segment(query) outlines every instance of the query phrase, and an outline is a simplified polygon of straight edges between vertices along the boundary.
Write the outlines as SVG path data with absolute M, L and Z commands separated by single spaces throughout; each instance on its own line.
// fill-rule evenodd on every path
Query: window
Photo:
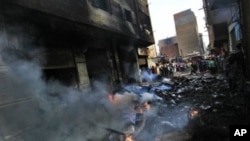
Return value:
M 143 28 L 148 28 L 146 29 L 151 30 L 151 26 L 150 17 L 144 13 L 143 12 L 139 12 L 139 17 L 140 23 L 141 23 Z
M 92 5 L 103 10 L 108 11 L 109 10 L 108 1 L 109 0 L 92 0 Z
M 132 16 L 131 11 L 130 11 L 126 9 L 124 9 L 124 12 L 126 20 L 132 22 Z
M 112 7 L 112 13 L 116 16 L 120 18 L 124 17 L 123 16 L 122 12 L 121 7 L 118 3 L 113 2 Z

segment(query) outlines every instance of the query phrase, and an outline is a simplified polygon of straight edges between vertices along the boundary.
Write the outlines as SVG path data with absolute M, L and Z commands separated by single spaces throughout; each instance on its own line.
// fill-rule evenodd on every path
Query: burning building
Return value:
M 30 119 L 21 114 L 17 122 L 15 113 L 23 113 L 23 111 L 29 111 L 29 116 L 40 115 L 42 110 L 39 111 L 29 108 L 37 106 L 33 96 L 28 93 L 38 94 L 45 93 L 48 89 L 43 89 L 45 85 L 40 79 L 47 83 L 54 81 L 61 85 L 86 89 L 93 88 L 96 81 L 103 81 L 103 87 L 110 89 L 118 82 L 126 81 L 129 79 L 139 80 L 139 69 L 137 48 L 141 48 L 146 47 L 154 43 L 153 35 L 148 8 L 147 0 L 129 0 L 125 1 L 111 0 L 75 0 L 71 1 L 49 0 L 15 0 L 11 1 L 5 0 L 0 0 L 0 51 L 1 51 L 0 64 L 0 140 L 11 140 L 24 131 L 33 128 L 39 118 Z M 69 93 L 67 88 L 63 87 L 51 87 L 50 95 L 59 98 L 62 91 Z
M 149 13 L 146 0 L 142 1 L 120 1 L 114 0 L 110 1 L 104 0 L 99 0 L 83 1 L 77 0 L 73 2 L 49 1 L 38 1 L 16 0 L 11 2 L 7 1 L 1 2 L 1 9 L 0 13 L 1 19 L 1 31 L 4 47 L 2 44 L 0 49 L 10 47 L 19 51 L 26 47 L 43 47 L 43 52 L 36 55 L 37 58 L 44 58 L 45 62 L 41 66 L 46 78 L 54 78 L 59 80 L 67 85 L 75 85 L 79 87 L 88 87 L 92 85 L 93 80 L 102 80 L 109 84 L 124 80 L 127 78 L 131 78 L 138 80 L 138 59 L 137 47 L 141 48 L 146 47 L 154 43 Z M 27 41 L 27 38 L 31 39 L 31 41 Z

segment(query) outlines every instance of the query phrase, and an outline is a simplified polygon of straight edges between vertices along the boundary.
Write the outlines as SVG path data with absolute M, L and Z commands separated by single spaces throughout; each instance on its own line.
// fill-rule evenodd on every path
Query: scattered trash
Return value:
M 233 123 L 238 119 L 239 112 L 244 112 L 242 106 L 244 106 L 244 98 L 239 97 L 239 93 L 232 93 L 228 86 L 227 79 L 222 75 L 215 76 L 207 74 L 196 76 L 197 75 L 175 77 L 171 79 L 167 78 L 163 78 L 161 82 L 150 82 L 142 84 L 136 84 L 128 86 L 121 88 L 120 92 L 126 94 L 129 92 L 133 93 L 138 96 L 138 101 L 142 103 L 150 100 L 151 107 L 155 106 L 157 110 L 151 118 L 147 116 L 147 123 L 144 128 L 153 128 L 149 130 L 154 130 L 158 131 L 157 136 L 166 131 L 172 130 L 172 128 L 176 128 L 180 121 L 183 121 L 183 117 L 177 114 L 182 113 L 186 113 L 186 119 L 189 120 L 186 126 L 189 127 L 212 125 L 215 126 L 228 126 L 229 123 Z M 136 120 L 134 116 L 130 116 L 129 118 L 132 123 L 136 125 Z M 247 118 L 247 112 L 245 113 L 240 113 Z M 175 108 L 182 105 L 182 108 L 177 109 Z M 125 90 L 127 93 L 124 93 Z

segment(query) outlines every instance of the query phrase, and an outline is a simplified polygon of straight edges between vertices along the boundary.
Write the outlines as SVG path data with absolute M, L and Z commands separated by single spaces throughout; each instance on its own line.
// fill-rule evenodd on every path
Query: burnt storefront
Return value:
M 51 7 L 46 3 L 14 1 L 16 2 L 2 2 L 1 15 L 2 34 L 5 39 L 6 45 L 18 50 L 28 50 L 23 48 L 29 48 L 35 50 L 43 50 L 35 56 L 42 59 L 40 65 L 44 73 L 43 77 L 47 80 L 52 79 L 60 80 L 64 84 L 79 87 L 91 87 L 91 81 L 104 79 L 105 83 L 112 84 L 127 78 L 128 75 L 134 79 L 139 81 L 138 76 L 131 76 L 131 73 L 138 72 L 137 54 L 136 51 L 137 46 L 147 46 L 153 43 L 153 37 L 151 33 L 149 18 L 142 20 L 138 24 L 136 18 L 137 12 L 144 13 L 137 8 L 143 9 L 143 4 L 139 7 L 137 2 L 129 2 L 123 7 L 119 3 L 115 1 L 109 4 L 119 5 L 120 9 L 114 9 L 97 1 L 93 3 L 89 2 L 76 3 L 69 5 L 57 2 L 51 2 L 51 6 L 58 4 L 58 7 Z M 65 12 L 75 7 L 75 10 L 67 13 Z M 122 17 L 116 17 L 117 13 L 121 13 Z M 111 22 L 116 23 L 112 28 Z M 105 12 L 100 13 L 100 9 Z M 144 28 L 140 28 L 143 23 Z M 83 11 L 83 14 L 78 13 Z M 145 13 L 144 16 L 148 17 Z M 123 9 L 126 11 L 123 13 Z
M 55 108 L 64 107 L 75 100 L 72 95 L 77 96 L 82 95 L 77 92 L 84 90 L 94 90 L 100 88 L 106 91 L 111 91 L 117 84 L 125 82 L 129 79 L 139 81 L 139 69 L 137 53 L 137 47 L 146 47 L 154 43 L 148 10 L 145 1 L 122 1 L 112 0 L 108 1 L 92 0 L 76 0 L 72 1 L 46 0 L 41 1 L 25 0 L 16 0 L 12 1 L 4 0 L 0 2 L 0 77 L 0 139 L 5 141 L 18 139 L 31 140 L 35 140 L 27 136 L 35 128 L 42 123 L 44 113 L 56 114 Z M 88 103 L 88 99 L 78 99 L 81 104 Z M 138 20 L 139 12 L 143 14 L 145 18 Z M 91 111 L 92 106 L 85 106 Z M 16 120 L 17 112 L 20 120 Z M 78 109 L 72 106 L 72 111 Z M 29 111 L 26 115 L 24 111 Z M 96 83 L 102 83 L 97 86 Z

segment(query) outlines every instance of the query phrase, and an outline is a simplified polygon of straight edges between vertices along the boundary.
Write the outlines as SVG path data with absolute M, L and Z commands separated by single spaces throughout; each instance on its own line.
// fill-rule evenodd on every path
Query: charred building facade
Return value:
M 249 1 L 241 0 L 222 0 L 218 1 L 214 0 L 203 0 L 203 4 L 204 10 L 206 17 L 206 23 L 209 35 L 209 40 L 210 42 L 209 47 L 212 53 L 222 54 L 226 52 L 230 53 L 236 50 L 236 45 L 241 42 L 245 55 L 245 60 L 246 72 L 249 72 L 250 68 L 249 65 L 250 61 L 249 44 L 250 46 L 249 37 L 249 18 L 249 8 L 246 8 L 250 5 Z M 247 78 L 249 81 L 250 77 L 247 74 Z
M 210 40 L 209 49 L 211 50 L 215 50 L 215 52 L 222 52 L 219 50 L 231 51 L 235 50 L 235 47 L 237 43 L 239 43 L 242 38 L 242 36 L 240 24 L 240 14 L 239 7 L 237 3 L 237 0 L 223 0 L 219 1 L 209 0 L 203 0 L 205 14 L 206 16 L 206 22 L 209 35 L 209 42 Z
M 72 126 L 68 122 L 74 123 L 74 129 L 78 125 L 85 129 L 86 124 L 83 124 L 86 113 L 94 115 L 88 119 L 92 119 L 96 122 L 99 121 L 98 116 L 94 114 L 90 100 L 87 97 L 91 90 L 96 88 L 96 82 L 101 82 L 98 88 L 105 90 L 106 93 L 114 88 L 115 84 L 124 82 L 130 79 L 139 81 L 138 48 L 146 47 L 154 43 L 148 7 L 147 0 L 72 0 L 68 1 L 62 0 L 1 0 L 0 3 L 0 116 L 0 141 L 21 140 L 31 141 L 34 140 L 55 140 L 45 133 L 47 129 L 53 126 L 53 130 L 59 130 L 61 123 L 67 126 Z M 95 106 L 100 104 L 101 95 L 93 95 L 95 98 Z M 83 95 L 84 98 L 77 100 L 79 95 Z M 47 114 L 54 119 L 48 120 Z M 86 90 L 88 91 L 80 94 L 81 90 Z M 76 115 L 83 112 L 84 116 Z M 78 124 L 77 119 L 83 118 Z M 79 108 L 74 106 L 83 104 Z M 99 118 L 103 120 L 105 114 Z M 85 108 L 80 112 L 78 110 L 82 108 Z M 37 138 L 38 134 L 43 137 Z M 64 118 L 56 118 L 60 116 Z
M 148 7 L 147 0 L 130 0 L 126 1 L 110 0 L 76 0 L 72 1 L 46 0 L 21 0 L 7 1 L 1 1 L 0 8 L 0 22 L 1 44 L 1 50 L 10 50 L 21 53 L 25 50 L 38 49 L 43 51 L 32 56 L 38 59 L 42 59 L 41 67 L 43 71 L 44 78 L 48 80 L 52 78 L 58 80 L 66 85 L 71 85 L 79 87 L 91 87 L 93 81 L 100 80 L 107 84 L 112 86 L 113 83 L 124 81 L 128 78 L 139 80 L 138 68 L 138 57 L 137 48 L 141 48 L 146 47 L 154 43 Z M 3 69 L 8 64 L 4 58 L 0 65 Z

